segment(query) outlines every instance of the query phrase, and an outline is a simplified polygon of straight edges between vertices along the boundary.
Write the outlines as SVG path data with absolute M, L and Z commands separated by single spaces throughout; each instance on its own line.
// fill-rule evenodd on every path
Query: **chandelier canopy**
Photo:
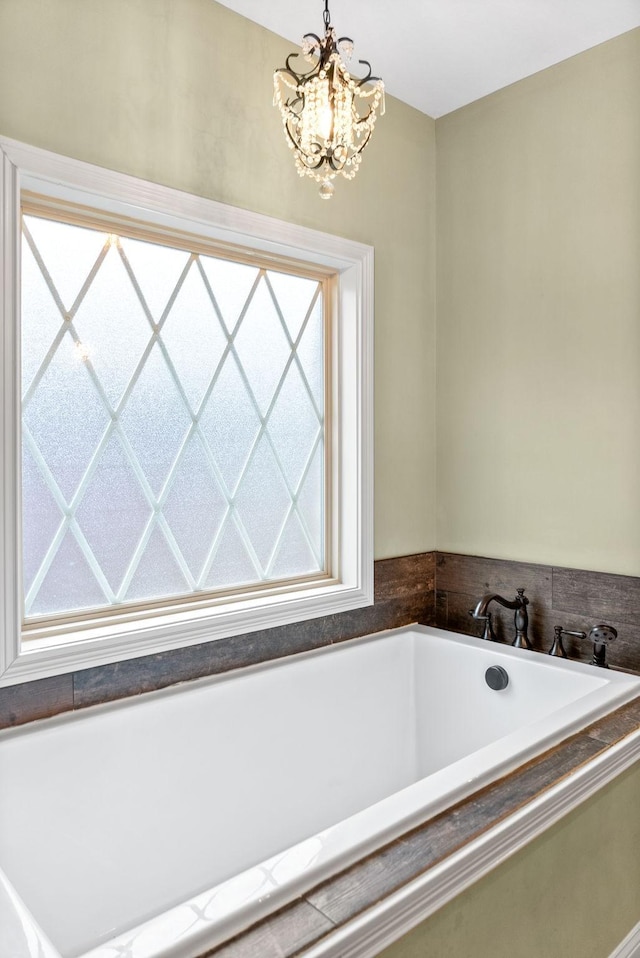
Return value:
M 279 108 L 289 148 L 294 151 L 296 167 L 300 176 L 310 176 L 320 184 L 320 196 L 328 200 L 334 193 L 333 179 L 340 174 L 347 179 L 354 179 L 361 162 L 361 153 L 371 137 L 378 113 L 384 114 L 384 84 L 380 78 L 372 76 L 371 65 L 365 60 L 357 61 L 368 73 L 361 79 L 352 76 L 346 66 L 353 54 L 353 41 L 346 37 L 338 38 L 331 24 L 328 2 L 324 1 L 324 20 L 325 34 L 323 39 L 311 32 L 303 37 L 302 53 L 310 68 L 307 72 L 296 73 L 290 62 L 301 54 L 293 53 L 288 56 L 284 67 L 276 70 L 274 76 L 274 104 Z

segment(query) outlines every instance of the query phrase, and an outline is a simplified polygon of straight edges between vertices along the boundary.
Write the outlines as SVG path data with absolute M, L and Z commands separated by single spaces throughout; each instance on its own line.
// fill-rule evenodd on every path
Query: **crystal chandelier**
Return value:
M 361 164 L 361 153 L 371 137 L 378 113 L 384 114 L 384 84 L 380 78 L 372 76 L 370 63 L 361 59 L 358 63 L 368 71 L 363 79 L 351 76 L 346 67 L 353 53 L 353 41 L 346 37 L 339 38 L 331 25 L 328 0 L 324 0 L 324 39 L 310 32 L 303 37 L 302 50 L 304 58 L 311 66 L 307 72 L 297 73 L 290 64 L 299 54 L 290 54 L 284 67 L 276 70 L 274 76 L 274 104 L 280 109 L 286 138 L 290 149 L 294 150 L 296 167 L 300 176 L 310 176 L 320 184 L 320 196 L 328 200 L 334 193 L 333 179 L 340 174 L 352 180 Z

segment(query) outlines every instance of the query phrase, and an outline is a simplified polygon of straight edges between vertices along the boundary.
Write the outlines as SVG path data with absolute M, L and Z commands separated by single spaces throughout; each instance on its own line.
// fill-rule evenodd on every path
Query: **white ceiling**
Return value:
M 391 4 L 388 0 L 330 0 L 331 20 L 339 35 L 351 36 L 356 43 L 355 55 L 370 61 L 375 74 L 381 76 L 389 93 L 436 118 L 505 86 L 632 29 L 640 25 L 640 0 L 405 0 Z M 219 0 L 219 2 L 291 41 L 297 47 L 304 33 L 323 34 L 323 0 Z

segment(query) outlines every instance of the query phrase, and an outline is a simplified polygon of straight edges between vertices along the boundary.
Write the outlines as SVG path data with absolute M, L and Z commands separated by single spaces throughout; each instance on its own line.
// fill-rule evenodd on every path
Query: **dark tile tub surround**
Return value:
M 371 607 L 103 666 L 0 690 L 0 729 L 78 708 L 105 702 L 320 647 L 372 632 L 418 622 L 471 635 L 480 635 L 481 627 L 468 613 L 485 592 L 496 592 L 510 598 L 523 586 L 530 600 L 530 638 L 536 650 L 547 651 L 552 646 L 554 625 L 588 633 L 592 626 L 603 621 L 617 628 L 618 638 L 606 651 L 611 666 L 640 673 L 640 578 L 448 553 L 434 552 L 376 561 L 375 565 L 375 602 Z M 511 643 L 514 634 L 513 613 L 494 604 L 494 624 L 499 640 Z M 592 653 L 590 642 L 567 637 L 564 641 L 569 657 L 589 662 Z
M 0 689 L 0 728 L 6 727 L 46 717 L 73 709 L 73 677 L 70 673 Z
M 434 618 L 434 581 L 435 553 L 424 553 L 419 555 L 380 560 L 375 563 L 375 592 L 373 605 L 362 609 L 229 638 L 23 684 L 0 690 L 0 728 L 16 725 L 62 712 L 145 692 L 194 679 L 332 644 L 347 639 L 415 622 L 432 623 Z
M 529 637 L 536 650 L 547 652 L 553 643 L 554 626 L 561 625 L 567 630 L 588 632 L 595 625 L 602 622 L 612 625 L 618 631 L 618 638 L 607 648 L 607 659 L 612 667 L 640 672 L 640 578 L 446 553 L 436 553 L 436 606 L 435 624 L 439 627 L 471 635 L 481 635 L 481 625 L 470 616 L 469 612 L 484 593 L 495 592 L 512 599 L 518 588 L 525 588 L 529 600 Z M 491 608 L 495 630 L 500 641 L 511 642 L 514 636 L 514 613 L 494 603 Z M 587 640 L 564 637 L 564 645 L 570 658 L 589 662 L 592 654 L 592 644 Z

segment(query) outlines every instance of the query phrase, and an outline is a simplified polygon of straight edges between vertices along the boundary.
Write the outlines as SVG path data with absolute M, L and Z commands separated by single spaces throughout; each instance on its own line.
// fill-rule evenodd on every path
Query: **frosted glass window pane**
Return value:
M 23 449 L 22 472 L 23 521 L 23 570 L 25 591 L 29 591 L 35 577 L 61 525 L 63 514 L 49 490 L 45 481 L 29 449 L 25 445 Z
M 310 537 L 311 543 L 316 555 L 322 557 L 322 551 L 324 520 L 324 461 L 323 446 L 321 442 L 316 449 L 298 497 L 298 509 L 305 528 Z
M 27 611 L 33 615 L 57 612 L 74 611 L 98 607 L 105 604 L 106 597 L 96 579 L 82 550 L 70 531 L 67 531 L 64 538 L 53 559 L 35 599 Z
M 30 236 L 36 248 L 50 282 L 65 309 L 71 309 L 107 243 L 107 233 L 26 215 L 24 219 L 26 235 Z
M 229 492 L 233 493 L 259 433 L 261 422 L 254 404 L 251 400 L 235 359 L 229 355 L 224 365 L 200 418 L 200 426 Z
M 120 441 L 114 433 L 102 452 L 77 512 L 77 520 L 112 589 L 117 592 L 152 513 L 152 509 L 142 490 Z
M 223 320 L 228 331 L 232 332 L 236 326 L 259 274 L 256 268 L 243 264 L 202 256 L 200 261 L 208 281 Z
M 315 411 L 296 365 L 292 363 L 269 419 L 268 430 L 288 482 L 293 489 L 297 489 L 305 467 L 309 460 L 314 449 L 315 442 L 321 429 L 321 424 Z
M 70 502 L 101 438 L 109 422 L 108 413 L 95 389 L 82 355 L 77 349 L 69 334 L 66 333 L 24 412 L 24 422 L 65 499 Z
M 23 497 L 23 551 L 26 616 L 40 616 L 180 596 L 322 571 L 324 562 L 324 374 L 322 288 L 316 279 L 292 276 L 179 249 L 26 215 L 22 279 Z
M 152 533 L 126 595 L 127 600 L 132 601 L 161 598 L 166 595 L 179 595 L 188 591 L 188 585 L 164 536 L 156 526 Z
M 141 374 L 125 405 L 120 418 L 124 433 L 130 444 L 154 493 L 158 494 L 168 478 L 170 469 L 186 436 L 191 420 L 181 396 L 158 344 L 155 344 Z
M 292 340 L 296 340 L 318 290 L 318 285 L 317 281 L 302 277 L 274 272 L 268 272 L 268 279 Z
M 176 474 L 164 507 L 164 514 L 193 576 L 199 578 L 228 508 L 227 500 L 214 477 L 210 463 L 200 438 L 194 436 L 189 443 Z
M 76 347 L 91 364 L 111 406 L 116 407 L 128 385 L 150 339 L 152 331 L 117 248 L 111 245 L 104 258 L 90 287 L 81 302 L 75 315 L 74 324 L 81 345 Z
M 249 382 L 249 386 L 262 413 L 266 413 L 290 355 L 290 349 L 279 317 L 264 280 L 261 280 L 248 307 L 236 338 L 236 347 L 240 361 Z
M 263 567 L 266 568 L 270 555 L 275 548 L 284 524 L 290 504 L 290 497 L 273 454 L 266 440 L 262 438 L 240 484 L 236 499 L 237 511 L 246 529 L 251 543 Z
M 309 574 L 320 570 L 318 564 L 310 548 L 308 539 L 304 533 L 296 514 L 292 513 L 288 520 L 280 540 L 275 560 L 272 569 L 272 577 L 277 578 L 283 578 L 305 572 Z
M 51 292 L 27 242 L 23 240 L 22 249 L 22 273 L 24 281 L 21 307 L 22 311 L 22 376 L 23 396 L 40 367 L 61 326 L 62 318 Z
M 324 402 L 324 361 L 322 305 L 320 299 L 315 304 L 312 312 L 301 338 L 297 351 L 297 355 L 301 363 L 302 370 L 318 408 L 322 410 Z
M 222 355 L 227 341 L 199 270 L 193 263 L 171 307 L 162 329 L 162 338 L 179 379 L 182 384 L 192 410 L 197 411 L 208 388 Z
M 123 236 L 120 240 L 120 246 L 140 291 L 143 301 L 155 322 L 159 321 L 172 295 L 175 291 L 181 276 L 190 259 L 190 254 L 186 251 L 140 241 Z
M 259 573 L 250 556 L 246 545 L 233 522 L 228 521 L 225 527 L 208 575 L 205 584 L 205 588 L 210 589 L 230 588 L 248 584 L 254 582 L 258 577 Z

